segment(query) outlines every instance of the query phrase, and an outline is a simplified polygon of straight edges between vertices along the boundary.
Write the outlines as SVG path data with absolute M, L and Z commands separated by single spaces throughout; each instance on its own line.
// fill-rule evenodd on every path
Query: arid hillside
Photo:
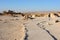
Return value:
M 53 17 L 51 18 L 56 17 L 60 17 L 60 12 L 48 11 L 36 12 L 28 12 L 24 13 L 18 12 L 19 13 L 9 10 L 7 11 L 9 12 L 3 11 L 3 13 L 0 13 L 0 15 L 4 15 L 17 17 L 18 16 L 22 16 L 27 18 L 32 17 L 30 18 L 39 17 Z

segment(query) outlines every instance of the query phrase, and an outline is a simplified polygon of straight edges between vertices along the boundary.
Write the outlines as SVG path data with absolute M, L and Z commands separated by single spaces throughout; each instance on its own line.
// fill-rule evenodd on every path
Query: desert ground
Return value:
M 29 18 L 27 15 L 23 16 L 21 16 L 21 15 L 17 17 L 12 16 L 8 15 L 10 16 L 6 15 L 0 15 L 0 40 L 60 40 L 60 17 L 56 17 L 55 15 L 52 16 L 51 14 L 51 17 L 46 16 L 42 17 L 36 17 L 32 16 L 32 19 L 30 15 Z

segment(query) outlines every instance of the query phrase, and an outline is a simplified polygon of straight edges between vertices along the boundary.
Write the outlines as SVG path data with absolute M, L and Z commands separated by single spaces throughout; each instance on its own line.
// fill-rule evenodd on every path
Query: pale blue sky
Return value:
M 23 11 L 42 11 L 55 10 L 60 10 L 60 0 L 0 0 L 0 11 L 7 10 L 12 9 L 10 10 Z

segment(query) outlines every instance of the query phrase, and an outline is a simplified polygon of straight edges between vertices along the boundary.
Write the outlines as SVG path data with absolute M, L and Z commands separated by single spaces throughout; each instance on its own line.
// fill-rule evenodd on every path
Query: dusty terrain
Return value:
M 35 17 L 34 15 L 34 17 L 30 15 L 29 16 L 25 15 L 26 16 L 20 16 L 16 17 L 4 15 L 2 16 L 0 16 L 0 40 L 60 40 L 60 17 L 58 17 L 54 15 L 51 14 L 50 17 L 46 16 L 42 17 Z M 48 14 L 47 13 L 47 15 L 48 15 Z M 26 19 L 26 17 L 27 17 L 27 18 Z
M 16 18 L 9 16 L 0 16 L 0 40 L 24 40 L 25 34 L 25 28 L 22 23 L 19 19 L 22 19 L 19 17 L 20 18 Z
M 53 18 L 55 19 L 49 18 L 51 19 L 47 18 L 42 17 L 44 18 L 38 18 L 40 17 L 37 18 L 32 20 L 28 20 L 25 24 L 26 27 L 28 31 L 27 32 L 28 36 L 28 40 L 60 40 L 60 35 L 59 37 L 60 33 L 60 30 L 59 32 L 60 28 L 60 26 L 59 28 L 60 24 L 59 26 L 60 22 L 56 22 L 56 20 L 60 20 L 60 18 Z

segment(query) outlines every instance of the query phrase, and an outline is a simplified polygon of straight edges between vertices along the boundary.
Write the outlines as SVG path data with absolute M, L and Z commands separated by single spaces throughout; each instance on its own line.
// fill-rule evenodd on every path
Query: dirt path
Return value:
M 55 40 L 57 40 L 57 38 L 53 35 L 52 35 L 50 31 L 45 28 L 43 24 L 41 25 L 40 23 L 36 24 L 39 25 L 37 26 L 44 30 Z
M 31 21 L 29 21 L 24 24 L 27 30 L 28 30 L 27 35 L 28 35 L 27 40 L 54 40 L 46 31 L 38 27 L 36 23 L 30 20 Z

